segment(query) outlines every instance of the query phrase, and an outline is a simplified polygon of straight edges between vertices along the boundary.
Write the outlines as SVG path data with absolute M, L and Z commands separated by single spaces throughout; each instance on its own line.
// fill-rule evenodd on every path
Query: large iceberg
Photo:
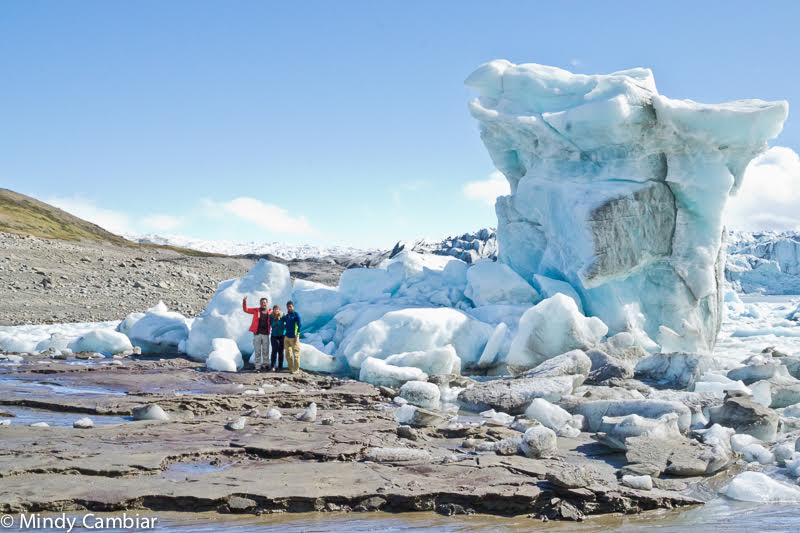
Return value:
M 766 141 L 778 136 L 788 112 L 788 103 L 746 100 L 714 105 L 670 99 L 658 94 L 651 70 L 639 68 L 606 75 L 581 75 L 537 64 L 515 65 L 503 59 L 481 65 L 465 82 L 480 93 L 470 104 L 471 114 L 480 122 L 481 136 L 494 163 L 510 182 L 511 194 L 497 199 L 499 259 L 529 281 L 537 274 L 568 282 L 579 295 L 587 315 L 599 317 L 613 333 L 642 328 L 652 339 L 658 339 L 662 326 L 686 339 L 683 345 L 706 351 L 713 347 L 721 321 L 724 254 L 722 217 L 727 197 L 737 191 L 749 161 L 766 148 Z
M 276 302 L 283 308 L 286 301 L 290 299 L 292 292 L 292 285 L 289 270 L 285 265 L 261 259 L 243 278 L 232 279 L 220 283 L 215 293 L 205 309 L 193 322 L 186 344 L 186 352 L 189 356 L 199 360 L 204 360 L 212 350 L 212 341 L 216 338 L 233 338 L 242 354 L 251 354 L 253 350 L 252 342 L 253 336 L 249 329 L 253 316 L 242 311 L 242 298 L 248 297 L 248 306 L 257 307 L 260 298 L 267 297 L 271 305 Z

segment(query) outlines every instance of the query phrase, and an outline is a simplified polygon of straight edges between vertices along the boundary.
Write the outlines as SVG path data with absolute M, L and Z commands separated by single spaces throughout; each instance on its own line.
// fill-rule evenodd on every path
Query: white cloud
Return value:
M 468 182 L 463 188 L 463 193 L 467 198 L 480 201 L 490 206 L 494 206 L 497 196 L 510 194 L 510 187 L 506 178 L 500 171 L 492 171 L 487 179 L 479 181 Z
M 44 201 L 73 215 L 93 223 L 115 234 L 128 236 L 146 232 L 159 232 L 172 230 L 182 225 L 185 221 L 181 217 L 165 214 L 154 214 L 146 215 L 137 220 L 126 213 L 98 206 L 94 201 L 78 196 L 70 197 L 55 197 L 43 200 Z
M 131 219 L 127 214 L 97 206 L 93 201 L 77 196 L 71 197 L 55 197 L 44 200 L 45 202 L 55 206 L 73 215 L 93 223 L 113 233 L 120 234 L 130 233 L 132 229 L 132 224 Z
M 255 198 L 249 197 L 239 197 L 227 202 L 218 202 L 211 200 L 206 200 L 204 205 L 212 210 L 210 214 L 217 216 L 224 214 L 229 214 L 252 223 L 271 232 L 302 235 L 310 234 L 316 232 L 304 216 L 292 216 L 288 210 L 276 205 L 265 203 Z
M 777 146 L 772 148 L 752 161 L 746 170 L 742 186 L 736 195 L 729 200 L 725 215 L 726 226 L 731 229 L 744 230 L 787 230 L 800 228 L 800 156 L 790 148 Z

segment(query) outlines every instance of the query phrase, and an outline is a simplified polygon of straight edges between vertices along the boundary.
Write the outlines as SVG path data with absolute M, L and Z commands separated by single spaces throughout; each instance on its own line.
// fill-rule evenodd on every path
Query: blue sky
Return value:
M 0 7 L 0 185 L 60 204 L 119 231 L 171 233 L 206 239 L 257 240 L 388 247 L 398 239 L 459 233 L 495 223 L 491 203 L 464 194 L 466 184 L 487 179 L 493 168 L 466 105 L 471 95 L 462 82 L 478 64 L 496 58 L 548 64 L 590 74 L 637 66 L 653 67 L 660 92 L 669 96 L 709 102 L 752 97 L 800 102 L 800 79 L 798 74 L 800 2 L 615 2 L 323 1 L 319 2 L 177 1 L 69 1 L 7 0 Z M 777 144 L 799 150 L 800 127 L 791 115 Z

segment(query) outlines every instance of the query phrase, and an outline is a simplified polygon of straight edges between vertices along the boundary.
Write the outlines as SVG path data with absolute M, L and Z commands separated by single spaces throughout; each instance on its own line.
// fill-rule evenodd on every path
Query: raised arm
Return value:
M 246 295 L 243 299 L 242 303 L 242 307 L 244 312 L 250 314 L 255 314 L 258 312 L 258 308 L 248 308 L 247 305 L 247 299 Z

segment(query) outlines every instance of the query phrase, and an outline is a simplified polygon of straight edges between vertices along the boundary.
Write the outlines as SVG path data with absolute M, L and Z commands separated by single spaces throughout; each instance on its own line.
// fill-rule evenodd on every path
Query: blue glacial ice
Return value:
M 499 259 L 528 280 L 537 274 L 568 282 L 579 293 L 586 313 L 602 319 L 612 333 L 641 328 L 655 341 L 663 334 L 681 337 L 683 349 L 711 350 L 721 323 L 724 254 L 722 214 L 727 198 L 738 189 L 749 161 L 765 149 L 767 141 L 779 135 L 788 112 L 788 103 L 747 100 L 712 105 L 667 98 L 658 93 L 651 70 L 639 68 L 603 75 L 578 75 L 553 67 L 496 60 L 480 66 L 465 82 L 480 95 L 470 103 L 470 112 L 479 121 L 481 136 L 497 169 L 507 177 L 512 193 L 497 200 Z

